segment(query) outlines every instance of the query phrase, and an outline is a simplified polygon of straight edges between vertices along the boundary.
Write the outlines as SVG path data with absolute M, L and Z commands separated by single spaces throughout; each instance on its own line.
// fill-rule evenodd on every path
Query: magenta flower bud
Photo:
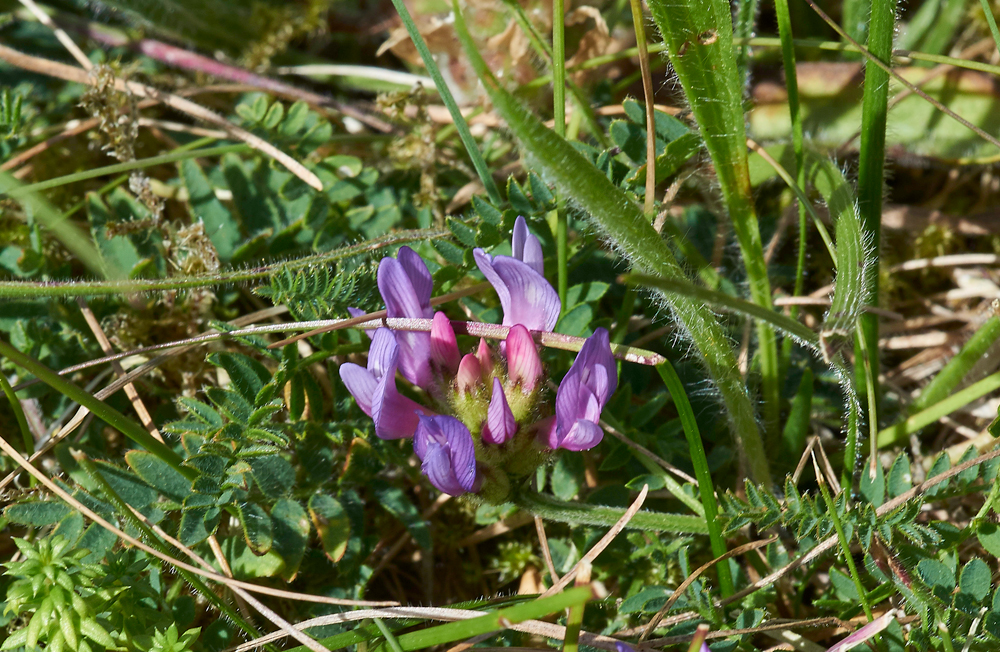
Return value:
M 418 423 L 417 414 L 427 410 L 417 403 L 399 394 L 396 388 L 395 379 L 399 355 L 399 348 L 394 333 L 386 328 L 378 328 L 375 333 L 369 353 L 367 368 L 351 363 L 345 363 L 339 368 L 340 377 L 363 411 L 374 419 L 376 436 L 385 439 L 395 439 L 413 436 Z
M 477 386 L 481 384 L 482 380 L 482 373 L 479 361 L 475 355 L 468 354 L 461 358 L 456 377 L 458 391 L 462 394 L 474 392 Z
M 514 416 L 508 405 L 500 380 L 494 377 L 493 381 L 492 396 L 488 407 L 487 418 L 482 430 L 482 440 L 488 443 L 500 445 L 511 439 L 517 431 L 517 424 Z
M 444 313 L 436 312 L 433 318 L 430 336 L 430 344 L 431 358 L 437 367 L 453 376 L 458 370 L 461 358 L 453 328 L 450 321 Z
M 396 259 L 388 257 L 382 259 L 377 272 L 377 281 L 380 293 L 386 305 L 388 318 L 432 318 L 434 312 L 430 304 L 433 281 L 424 261 L 411 249 L 405 246 L 400 248 Z M 404 378 L 414 385 L 428 388 L 433 378 L 430 366 L 430 334 L 425 332 L 400 332 L 396 334 L 399 350 L 399 369 Z
M 599 327 L 585 342 L 571 368 L 560 384 L 556 397 L 556 423 L 549 435 L 549 445 L 551 449 L 561 448 L 577 451 L 593 448 L 603 439 L 603 432 L 598 424 L 602 410 L 617 387 L 617 367 L 611 351 L 608 332 Z
M 480 270 L 497 292 L 504 315 L 502 324 L 506 326 L 521 324 L 530 330 L 539 331 L 552 331 L 559 317 L 561 306 L 558 294 L 543 276 L 541 247 L 536 237 L 529 233 L 524 217 L 517 217 L 512 243 L 513 257 L 503 256 L 491 256 L 478 247 L 474 251 L 474 257 Z
M 506 350 L 508 362 L 508 376 L 512 383 L 520 383 L 523 394 L 529 394 L 534 390 L 543 373 L 542 364 L 534 341 L 525 326 L 518 324 L 510 328 L 506 340 L 507 345 Z
M 475 490 L 477 482 L 475 453 L 473 440 L 468 428 L 457 419 L 450 416 L 426 416 L 420 415 L 414 439 L 414 450 L 422 462 L 422 471 L 434 486 L 443 492 L 453 496 L 457 496 Z

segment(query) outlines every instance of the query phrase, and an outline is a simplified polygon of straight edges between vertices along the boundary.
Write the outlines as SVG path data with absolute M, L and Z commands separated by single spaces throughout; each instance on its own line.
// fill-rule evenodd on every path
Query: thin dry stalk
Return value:
M 310 186 L 317 190 L 323 190 L 322 183 L 316 175 L 293 158 L 257 136 L 231 123 L 220 116 L 196 103 L 176 95 L 142 84 L 115 78 L 115 86 L 116 90 L 154 99 L 176 110 L 219 127 L 227 132 L 229 136 L 242 142 L 279 162 L 292 173 Z M 89 77 L 86 71 L 64 64 L 25 54 L 0 44 L 0 58 L 13 66 L 41 74 L 86 85 L 91 85 Z
M 560 580 L 560 578 L 555 568 L 544 527 L 543 519 L 538 516 L 534 516 L 534 521 L 545 563 L 550 576 L 550 580 L 554 584 Z
M 150 434 L 163 444 L 164 440 L 133 384 L 129 382 L 124 385 L 124 390 L 141 422 Z M 86 322 L 106 355 L 113 354 L 113 349 L 111 343 L 85 300 L 81 297 L 77 301 Z M 111 362 L 114 372 L 120 377 L 126 376 L 126 372 L 118 361 Z
M 85 70 L 89 71 L 94 67 L 88 58 L 64 30 L 57 26 L 52 20 L 50 16 L 46 13 L 32 0 L 20 0 L 21 4 L 25 6 L 39 22 L 52 30 L 57 39 L 81 66 Z
M 574 579 L 581 568 L 592 563 L 608 545 L 610 545 L 641 507 L 648 493 L 649 487 L 645 483 L 637 498 L 605 536 L 600 539 L 578 562 L 566 575 L 554 583 L 552 587 L 542 594 L 542 598 L 556 594 L 568 585 Z

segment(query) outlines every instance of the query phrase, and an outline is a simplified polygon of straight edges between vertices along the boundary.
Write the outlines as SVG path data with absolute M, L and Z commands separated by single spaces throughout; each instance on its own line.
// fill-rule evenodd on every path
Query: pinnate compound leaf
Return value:
M 330 496 L 323 494 L 316 494 L 310 498 L 308 508 L 313 523 L 320 537 L 324 552 L 331 561 L 337 562 L 342 559 L 347 549 L 347 545 L 351 532 L 350 522 L 347 514 L 340 502 Z
M 271 378 L 271 374 L 260 362 L 243 354 L 223 352 L 210 354 L 207 359 L 211 363 L 222 368 L 227 372 L 234 387 L 244 399 L 253 405 L 259 392 Z

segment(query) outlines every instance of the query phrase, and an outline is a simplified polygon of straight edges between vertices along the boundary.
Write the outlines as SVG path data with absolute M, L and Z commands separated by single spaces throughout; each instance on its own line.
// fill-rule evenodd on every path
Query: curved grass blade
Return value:
M 770 285 L 749 178 L 743 104 L 743 85 L 734 49 L 732 15 L 729 3 L 724 0 L 648 0 L 650 11 L 662 34 L 670 61 L 682 86 L 716 171 L 722 194 L 740 246 L 753 301 L 766 309 L 772 309 Z M 780 401 L 779 363 L 775 333 L 768 323 L 759 321 L 757 325 L 765 430 L 775 439 L 779 437 Z
M 466 29 L 459 7 L 455 4 L 455 24 L 457 33 L 495 108 L 548 181 L 552 182 L 563 196 L 590 215 L 595 225 L 640 271 L 672 279 L 685 278 L 671 250 L 628 196 L 568 143 L 553 132 L 502 87 L 483 61 Z M 732 346 L 714 315 L 698 302 L 680 297 L 663 297 L 695 345 L 722 397 L 738 447 L 746 456 L 754 480 L 770 485 L 770 469 L 749 394 L 738 369 Z

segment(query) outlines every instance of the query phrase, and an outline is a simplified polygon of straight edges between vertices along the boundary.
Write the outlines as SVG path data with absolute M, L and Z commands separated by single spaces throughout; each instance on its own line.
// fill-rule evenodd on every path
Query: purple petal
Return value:
M 537 238 L 529 232 L 524 216 L 518 216 L 515 221 L 512 240 L 512 257 L 527 264 L 540 275 L 544 276 L 543 259 L 541 246 Z
M 591 448 L 601 441 L 603 433 L 598 425 L 601 412 L 617 386 L 617 369 L 611 350 L 607 331 L 600 327 L 585 343 L 569 371 L 558 388 L 556 399 L 556 425 L 549 437 L 549 445 L 553 448 L 565 448 L 571 450 L 585 450 Z
M 482 374 L 480 364 L 475 355 L 471 354 L 467 354 L 461 359 L 456 377 L 458 391 L 461 393 L 469 393 L 474 391 L 481 382 Z
M 438 489 L 451 495 L 459 495 L 472 490 L 476 483 L 476 465 L 473 440 L 468 430 L 459 420 L 449 416 L 421 416 L 414 440 L 414 450 L 422 460 L 422 471 Z
M 636 652 L 634 648 L 628 644 L 620 641 L 616 641 L 615 645 L 617 652 Z
M 380 262 L 377 274 L 377 282 L 380 293 L 385 302 L 388 318 L 431 318 L 432 310 L 429 304 L 430 292 L 421 276 L 415 277 L 419 288 L 414 286 L 414 280 L 409 273 L 416 263 L 407 257 L 408 262 L 407 266 L 395 259 L 387 257 Z M 418 258 L 419 264 L 424 263 Z
M 397 331 L 396 336 L 399 348 L 399 370 L 402 376 L 413 385 L 427 389 L 433 384 L 434 377 L 431 366 L 431 333 L 423 332 Z
M 501 281 L 509 296 L 506 306 L 503 300 L 503 295 L 499 292 L 504 313 L 502 325 L 524 324 L 529 330 L 542 331 L 552 331 L 558 320 L 561 308 L 559 297 L 555 290 L 544 277 L 524 262 L 505 256 L 497 256 L 492 262 L 492 268 Z
M 508 375 L 511 382 L 520 385 L 523 393 L 528 394 L 534 390 L 543 373 L 542 364 L 534 341 L 525 326 L 518 324 L 510 328 L 506 341 L 507 345 Z
M 419 255 L 406 245 L 398 250 L 397 258 L 404 269 L 419 300 L 424 310 L 423 318 L 430 318 L 430 300 L 433 287 L 433 279 L 425 263 Z
M 370 413 L 375 424 L 376 435 L 383 439 L 395 439 L 413 436 L 417 425 L 417 413 L 426 409 L 408 398 L 398 394 L 395 383 L 395 377 L 399 351 L 394 333 L 390 329 L 381 328 L 376 331 L 369 354 L 368 370 L 377 382 L 372 393 Z
M 513 414 L 509 407 L 506 397 L 499 379 L 494 378 L 493 382 L 492 395 L 488 408 L 487 419 L 482 431 L 482 439 L 490 444 L 501 445 L 513 437 L 517 429 L 517 424 Z
M 510 301 L 510 294 L 505 284 L 493 267 L 493 257 L 487 254 L 480 247 L 473 250 L 474 258 L 478 267 L 486 279 L 494 288 L 501 303 L 502 309 L 506 314 Z
M 372 413 L 372 400 L 377 384 L 376 380 L 370 371 L 356 364 L 350 363 L 340 365 L 339 374 L 346 387 L 355 399 L 362 411 L 370 417 Z
M 444 313 L 438 312 L 434 314 L 430 336 L 431 357 L 438 367 L 446 371 L 449 375 L 453 375 L 457 372 L 461 359 L 461 355 L 458 349 L 456 336 L 450 321 Z

